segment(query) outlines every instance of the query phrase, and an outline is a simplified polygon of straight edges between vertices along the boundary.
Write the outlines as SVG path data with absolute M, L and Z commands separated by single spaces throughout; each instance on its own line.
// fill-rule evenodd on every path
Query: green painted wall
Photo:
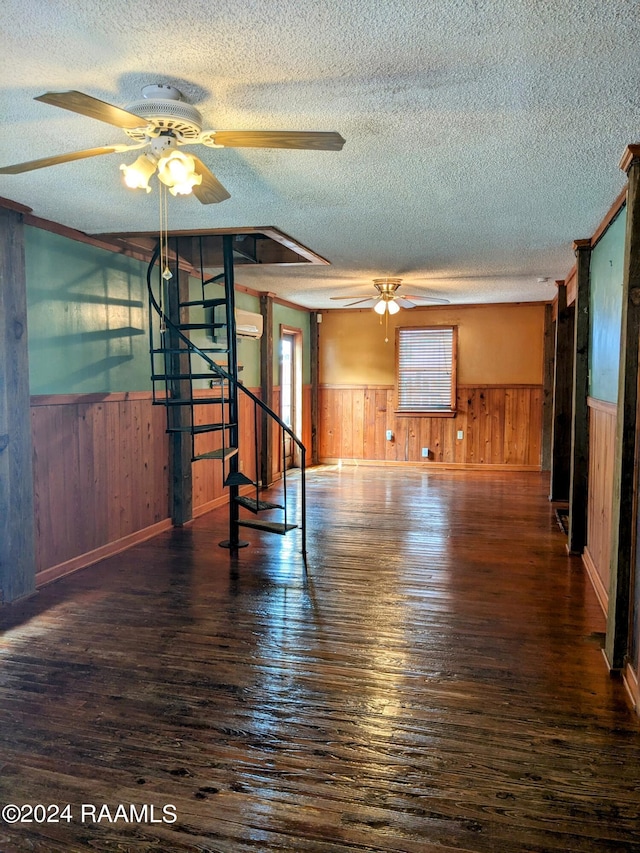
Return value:
M 239 375 L 242 382 L 246 387 L 253 390 L 260 387 L 260 339 L 238 338 L 238 363 L 242 368 Z M 260 305 L 259 298 L 241 291 L 236 291 L 235 296 L 236 307 L 256 313 L 260 313 Z M 191 340 L 200 347 L 206 347 L 211 345 L 212 341 L 211 335 L 205 330 L 191 330 Z M 209 322 L 211 318 L 211 309 L 207 310 L 193 306 L 190 310 L 190 321 L 194 323 L 203 322 Z M 215 283 L 205 286 L 205 292 L 206 298 L 224 298 L 224 285 Z M 202 286 L 199 279 L 190 278 L 190 300 L 194 301 L 202 298 Z M 222 364 L 226 363 L 227 358 L 226 353 L 221 355 L 219 359 L 210 354 L 213 360 L 218 360 Z M 205 379 L 194 383 L 195 387 L 206 387 Z M 224 316 L 224 309 L 219 307 L 218 311 L 221 317 Z
M 303 334 L 303 372 L 302 381 L 305 386 L 311 383 L 310 356 L 310 314 L 306 311 L 294 309 L 274 302 L 273 309 L 273 335 L 274 339 L 273 356 L 273 382 L 277 387 L 280 383 L 280 351 L 279 346 L 281 325 L 296 329 L 301 329 Z
M 150 389 L 150 363 L 148 351 L 148 311 L 145 263 L 33 227 L 25 228 L 25 256 L 27 283 L 30 378 L 30 394 L 107 393 Z M 303 330 L 303 383 L 310 383 L 310 350 L 309 313 L 274 303 L 274 339 L 279 342 L 280 324 Z M 260 388 L 260 340 L 239 338 L 238 359 L 242 369 L 240 376 L 247 388 Z M 259 297 L 236 291 L 236 307 L 260 313 Z M 211 338 L 205 330 L 191 333 L 195 344 L 205 347 L 211 344 Z M 201 299 L 201 283 L 195 278 L 190 280 L 190 300 Z M 274 384 L 279 384 L 279 346 L 274 345 Z M 207 296 L 223 295 L 223 286 L 214 284 L 207 287 Z M 205 321 L 204 309 L 191 310 L 191 322 Z M 206 388 L 206 380 L 198 383 Z
M 149 390 L 150 386 L 149 372 L 146 271 L 145 263 L 66 238 L 34 227 L 25 227 L 25 258 L 27 285 L 28 327 L 31 394 L 58 394 Z
M 260 353 L 261 344 L 259 339 L 243 338 L 238 338 L 238 363 L 243 367 L 239 377 L 247 388 L 255 390 L 260 388 L 260 366 L 261 362 Z M 260 298 L 236 290 L 235 297 L 236 308 L 260 314 Z
M 626 208 L 623 208 L 593 249 L 591 257 L 590 276 L 591 289 L 590 308 L 589 395 L 599 400 L 617 403 L 621 325 L 623 268 L 626 220 Z

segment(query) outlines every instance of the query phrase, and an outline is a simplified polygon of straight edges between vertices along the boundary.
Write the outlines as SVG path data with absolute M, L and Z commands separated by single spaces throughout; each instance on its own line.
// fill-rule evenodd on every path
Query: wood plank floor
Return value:
M 227 535 L 224 509 L 44 588 L 36 598 L 0 613 L 0 804 L 71 804 L 61 822 L 0 823 L 0 853 L 73 853 L 77 851 L 246 853 L 250 851 L 408 853 L 587 853 L 640 850 L 640 726 L 618 681 L 610 679 L 600 652 L 604 621 L 579 559 L 566 556 L 565 540 L 547 498 L 548 480 L 539 474 L 320 468 L 310 472 L 309 573 L 305 578 L 296 534 L 283 537 L 243 531 L 252 544 L 234 559 L 216 544 Z

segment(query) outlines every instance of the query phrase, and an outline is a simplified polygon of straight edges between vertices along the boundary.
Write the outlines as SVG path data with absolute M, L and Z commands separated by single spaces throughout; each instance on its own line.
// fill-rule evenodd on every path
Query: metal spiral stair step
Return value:
M 181 302 L 179 307 L 218 307 L 226 304 L 225 298 L 212 298 L 208 299 Z
M 289 531 L 297 528 L 298 525 L 289 523 L 285 524 L 279 522 L 263 521 L 259 519 L 243 519 L 238 522 L 239 526 L 257 529 L 284 535 Z
M 238 447 L 226 447 L 193 456 L 191 461 L 197 461 L 206 459 L 225 460 L 235 456 L 238 452 Z
M 223 485 L 226 487 L 232 486 L 249 485 L 256 486 L 255 482 L 246 475 L 238 470 L 234 472 L 230 472 L 226 478 Z
M 178 347 L 174 348 L 168 347 L 162 347 L 160 348 L 155 348 L 150 351 L 153 354 L 176 354 L 187 355 L 191 354 L 196 355 L 199 353 L 190 347 Z M 197 347 L 197 351 L 204 353 L 228 353 L 228 346 L 220 344 L 222 345 L 206 347 Z
M 283 505 L 257 499 L 247 496 L 240 496 L 236 498 L 236 503 L 244 507 L 255 514 L 259 512 L 274 509 L 284 509 Z
M 215 323 L 205 323 L 185 323 L 175 324 L 175 327 L 180 330 L 200 330 L 204 329 L 209 330 L 216 328 L 220 328 L 227 324 Z
M 213 424 L 191 425 L 184 426 L 170 427 L 165 431 L 171 433 L 184 433 L 197 434 L 227 430 L 231 427 L 236 425 L 225 423 L 217 423 Z
M 221 377 L 217 377 L 214 371 L 210 371 L 207 373 L 154 373 L 151 377 L 152 381 L 189 380 L 187 379 L 200 380 L 207 380 L 224 381 Z
M 162 405 L 171 406 L 179 406 L 207 404 L 226 404 L 229 402 L 229 398 L 215 397 L 195 397 L 191 398 L 182 398 L 178 399 L 174 398 L 169 398 L 158 402 Z

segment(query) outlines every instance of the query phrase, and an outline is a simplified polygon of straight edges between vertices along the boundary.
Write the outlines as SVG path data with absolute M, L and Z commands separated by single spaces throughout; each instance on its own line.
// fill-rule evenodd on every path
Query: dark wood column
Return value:
M 552 428 L 553 410 L 553 387 L 555 343 L 555 323 L 553 319 L 553 306 L 549 303 L 545 308 L 544 347 L 543 380 L 543 411 L 542 434 L 542 447 L 541 462 L 543 471 L 550 471 L 551 467 Z
M 0 208 L 0 604 L 11 602 L 31 594 L 35 588 L 34 501 L 33 485 L 28 353 L 27 346 L 27 321 L 23 218 L 22 212 Z
M 272 409 L 273 403 L 273 293 L 263 293 L 260 297 L 260 308 L 263 319 L 263 333 L 260 344 L 261 360 L 261 395 L 263 402 Z M 272 419 L 262 414 L 261 423 L 261 469 L 259 473 L 263 488 L 269 486 L 273 479 Z
M 311 433 L 312 443 L 310 457 L 310 464 L 314 465 L 318 464 L 318 435 L 319 389 L 319 326 L 322 315 L 317 312 L 311 312 L 310 317 L 310 356 L 311 390 Z
M 192 495 L 192 435 L 186 430 L 191 424 L 191 408 L 187 405 L 170 407 L 168 414 L 170 427 L 185 431 L 170 433 L 171 510 L 173 525 L 180 526 L 192 519 L 193 500 Z M 181 307 L 181 303 L 188 301 L 189 275 L 176 264 L 173 277 L 167 284 L 167 315 L 171 321 L 177 325 L 188 322 L 188 308 Z M 190 394 L 190 382 L 184 379 L 176 379 L 171 382 L 171 394 L 174 399 L 188 399 Z M 172 353 L 170 357 L 172 361 L 172 373 L 185 374 L 189 372 L 189 362 L 187 354 Z M 180 346 L 180 337 L 169 328 L 167 332 L 173 350 Z
M 564 281 L 556 281 L 558 289 L 555 334 L 555 355 L 554 372 L 550 491 L 549 499 L 553 501 L 568 501 L 569 494 L 571 446 L 572 400 L 574 340 L 574 309 L 567 306 L 567 288 Z
M 634 493 L 636 477 L 636 439 L 638 396 L 638 349 L 640 330 L 640 145 L 628 146 L 620 166 L 628 174 L 626 232 L 623 277 L 621 336 L 612 517 L 612 530 L 609 598 L 605 654 L 610 667 L 616 671 L 624 666 L 629 644 L 629 622 L 631 603 L 632 566 L 637 509 Z
M 575 312 L 572 409 L 571 454 L 569 500 L 569 522 L 568 549 L 571 554 L 582 554 L 586 542 L 587 526 L 588 470 L 588 404 L 589 315 L 591 239 L 574 241 L 574 249 L 577 258 Z

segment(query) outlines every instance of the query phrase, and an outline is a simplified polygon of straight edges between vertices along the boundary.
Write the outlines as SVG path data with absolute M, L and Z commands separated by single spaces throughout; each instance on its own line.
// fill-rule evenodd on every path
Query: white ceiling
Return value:
M 171 229 L 275 225 L 332 262 L 330 267 L 242 268 L 238 281 L 312 308 L 337 307 L 328 297 L 369 291 L 373 277 L 401 275 L 405 292 L 423 292 L 459 303 L 552 299 L 555 279 L 564 277 L 573 263 L 572 240 L 590 236 L 625 183 L 618 165 L 627 143 L 639 141 L 640 3 L 635 0 L 242 0 L 144 0 L 5 0 L 2 19 L 0 165 L 128 140 L 122 130 L 32 99 L 43 92 L 75 89 L 123 107 L 139 99 L 143 85 L 161 81 L 176 85 L 204 116 L 206 129 L 336 130 L 347 140 L 342 152 L 199 148 L 197 153 L 232 195 L 223 203 L 203 207 L 192 196 L 170 200 Z M 91 233 L 153 230 L 158 222 L 157 195 L 124 189 L 119 168 L 123 155 L 114 154 L 0 178 L 0 195 L 32 207 L 36 215 Z

